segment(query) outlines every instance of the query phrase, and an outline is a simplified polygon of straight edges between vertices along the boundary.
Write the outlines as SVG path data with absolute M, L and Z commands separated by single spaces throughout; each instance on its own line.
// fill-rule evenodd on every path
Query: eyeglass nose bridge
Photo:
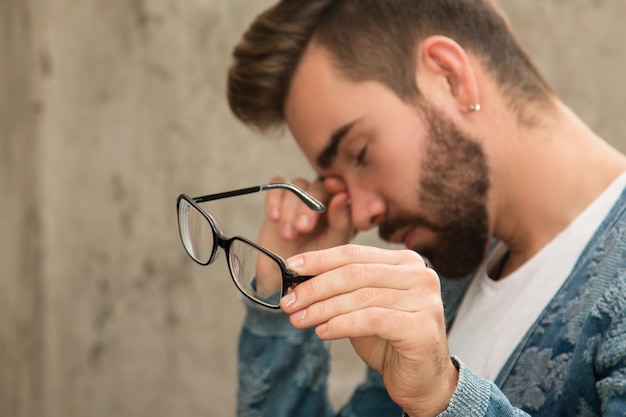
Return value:
M 227 238 L 222 232 L 214 218 L 208 213 L 202 209 L 198 207 L 201 211 L 210 224 L 213 236 L 213 242 L 214 242 L 211 255 L 209 261 L 204 265 L 209 265 L 219 258 L 220 248 L 224 251 L 226 255 L 229 253 L 231 243 L 233 239 L 231 238 Z

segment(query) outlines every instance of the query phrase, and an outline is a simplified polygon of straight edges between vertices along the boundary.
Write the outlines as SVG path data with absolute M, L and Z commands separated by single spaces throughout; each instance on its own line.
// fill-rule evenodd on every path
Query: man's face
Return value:
M 286 119 L 292 133 L 311 164 L 320 175 L 339 177 L 344 184 L 352 202 L 352 222 L 361 231 L 378 225 L 382 239 L 405 245 L 428 258 L 439 273 L 447 277 L 461 277 L 475 269 L 481 261 L 488 241 L 489 229 L 487 206 L 489 175 L 486 159 L 479 143 L 460 132 L 451 121 L 422 99 L 419 104 L 407 104 L 379 82 L 349 82 L 335 70 L 324 50 L 314 46 L 307 51 L 294 77 L 285 108 Z

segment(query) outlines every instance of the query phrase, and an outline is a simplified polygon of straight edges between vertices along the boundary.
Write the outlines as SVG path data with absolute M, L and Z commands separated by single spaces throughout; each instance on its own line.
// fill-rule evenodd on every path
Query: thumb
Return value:
M 351 209 L 349 196 L 347 192 L 340 192 L 333 195 L 327 205 L 328 233 L 332 242 L 340 242 L 343 244 L 351 241 L 355 234 L 355 230 L 351 218 Z

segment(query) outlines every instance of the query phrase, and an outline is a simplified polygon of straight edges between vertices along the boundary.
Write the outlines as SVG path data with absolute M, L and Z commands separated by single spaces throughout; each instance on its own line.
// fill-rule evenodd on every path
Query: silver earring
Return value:
M 472 112 L 476 112 L 480 110 L 481 108 L 480 104 L 476 103 L 478 104 L 469 104 L 468 106 L 468 110 Z

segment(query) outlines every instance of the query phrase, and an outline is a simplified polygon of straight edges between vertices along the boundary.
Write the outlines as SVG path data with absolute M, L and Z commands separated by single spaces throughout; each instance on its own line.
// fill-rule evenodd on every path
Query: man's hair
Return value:
M 520 46 L 503 15 L 490 0 L 282 0 L 261 14 L 254 20 L 233 52 L 233 61 L 228 74 L 228 100 L 233 113 L 245 123 L 264 131 L 284 124 L 284 107 L 294 73 L 309 44 L 314 42 L 327 50 L 335 67 L 351 81 L 377 81 L 388 87 L 403 100 L 410 101 L 420 96 L 415 80 L 417 44 L 430 35 L 441 35 L 449 37 L 480 58 L 484 67 L 489 71 L 521 121 L 528 121 L 524 114 L 528 102 L 547 102 L 552 94 L 551 89 Z

